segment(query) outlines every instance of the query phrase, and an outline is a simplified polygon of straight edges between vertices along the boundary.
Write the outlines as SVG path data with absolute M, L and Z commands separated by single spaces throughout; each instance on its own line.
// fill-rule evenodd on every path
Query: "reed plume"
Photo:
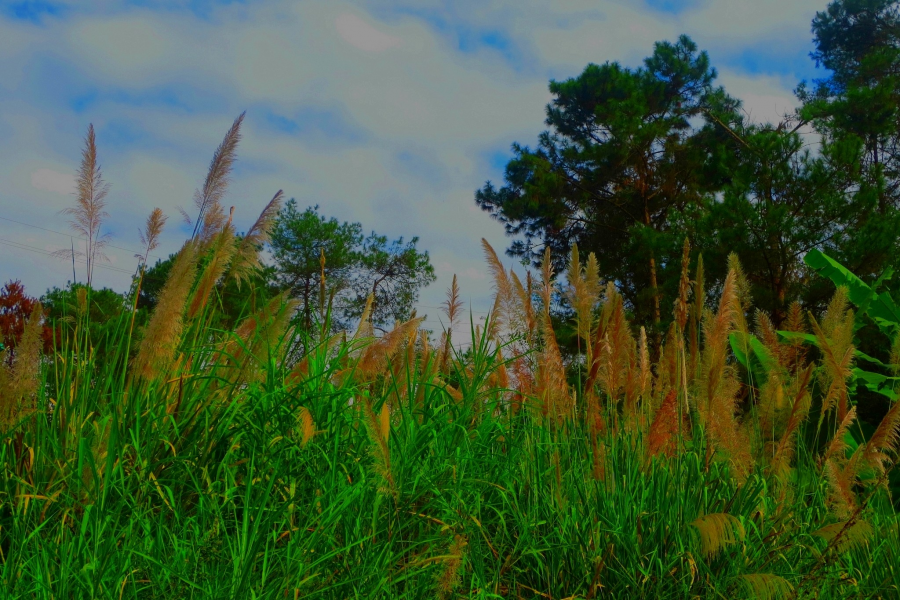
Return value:
M 236 248 L 233 229 L 228 221 L 222 229 L 211 241 L 212 249 L 210 258 L 203 270 L 199 279 L 188 309 L 188 318 L 192 319 L 198 316 L 207 305 L 212 291 L 224 275 L 234 256 Z
M 278 216 L 283 198 L 283 191 L 279 190 L 264 208 L 255 222 L 241 239 L 235 251 L 235 255 L 230 266 L 230 272 L 240 289 L 242 282 L 248 282 L 253 273 L 259 270 L 262 266 L 259 257 L 260 250 L 269 240 L 270 232 Z
M 833 513 L 840 519 L 845 519 L 857 511 L 856 496 L 853 489 L 857 479 L 858 454 L 854 454 L 849 461 L 840 461 L 834 457 L 825 462 L 824 471 L 829 487 L 828 503 Z
M 78 172 L 76 204 L 63 210 L 62 213 L 71 217 L 70 228 L 86 241 L 85 252 L 63 249 L 54 252 L 56 256 L 67 257 L 72 253 L 85 258 L 86 264 L 87 286 L 91 286 L 94 267 L 98 261 L 109 260 L 103 251 L 109 240 L 109 235 L 100 233 L 101 225 L 110 216 L 105 210 L 109 186 L 102 178 L 100 167 L 97 161 L 97 152 L 94 128 L 90 123 L 85 139 L 81 164 Z
M 750 574 L 742 575 L 739 580 L 741 584 L 746 590 L 750 597 L 760 600 L 776 600 L 792 598 L 794 594 L 794 587 L 785 579 L 777 575 L 769 573 L 756 573 Z
M 454 274 L 451 286 L 447 291 L 447 299 L 442 305 L 444 312 L 448 319 L 448 325 L 446 329 L 442 346 L 440 361 L 440 372 L 446 373 L 448 359 L 451 349 L 452 332 L 462 307 L 462 303 L 459 297 L 459 291 L 456 274 Z
M 301 406 L 298 411 L 298 419 L 300 422 L 301 436 L 301 444 L 305 447 L 312 439 L 316 433 L 314 420 L 311 413 L 308 408 Z
M 739 519 L 727 513 L 712 513 L 697 518 L 691 524 L 699 533 L 701 544 L 701 551 L 707 558 L 714 558 L 725 546 L 736 543 L 744 539 L 745 535 L 745 530 Z
M 769 464 L 769 472 L 775 475 L 781 481 L 785 481 L 794 455 L 794 436 L 801 423 L 808 417 L 811 401 L 808 386 L 812 376 L 812 365 L 803 370 L 795 381 L 796 391 L 791 407 L 791 411 L 786 426 L 774 451 Z
M 135 255 L 140 261 L 140 273 L 137 284 L 135 288 L 131 320 L 129 328 L 129 339 L 133 330 L 134 322 L 137 310 L 137 306 L 146 269 L 147 260 L 151 252 L 158 247 L 159 238 L 164 228 L 167 218 L 159 207 L 153 209 L 147 220 L 144 231 L 138 231 L 141 242 L 145 249 L 143 255 Z
M 707 319 L 704 325 L 706 342 L 697 403 L 698 412 L 708 432 L 707 455 L 707 465 L 714 450 L 725 450 L 728 454 L 737 477 L 741 478 L 748 473 L 751 460 L 749 453 L 749 442 L 739 428 L 736 419 L 736 398 L 740 388 L 735 376 L 733 367 L 726 362 L 730 334 L 742 317 L 738 291 L 738 273 L 733 267 L 726 278 L 717 314 L 711 319 Z
M 855 349 L 852 342 L 854 319 L 853 311 L 846 308 L 846 289 L 840 287 L 830 305 L 821 325 L 810 314 L 810 322 L 823 356 L 823 368 L 819 377 L 822 387 L 827 391 L 822 401 L 822 410 L 819 423 L 821 424 L 825 416 L 832 408 L 837 407 L 837 420 L 843 420 L 847 414 L 849 395 L 847 381 L 850 376 Z
M 146 264 L 150 253 L 158 247 L 159 239 L 168 218 L 159 207 L 153 209 L 147 220 L 143 231 L 139 230 L 139 237 L 145 249 L 143 255 L 134 255 L 140 259 L 141 264 Z
M 388 444 L 390 427 L 390 416 L 386 403 L 377 417 L 374 411 L 371 402 L 367 394 L 363 393 L 360 397 L 360 404 L 363 410 L 364 420 L 368 436 L 371 442 L 371 452 L 373 459 L 373 469 L 382 482 L 378 492 L 390 495 L 396 502 L 399 498 L 399 491 L 396 486 L 391 467 L 390 449 Z
M 198 213 L 191 239 L 198 239 L 205 243 L 211 240 L 223 228 L 226 218 L 221 202 L 227 189 L 229 178 L 236 156 L 236 149 L 241 137 L 240 128 L 246 112 L 242 112 L 235 120 L 223 140 L 214 153 L 203 186 L 194 194 L 194 205 Z
M 668 393 L 656 413 L 649 430 L 647 453 L 649 458 L 662 454 L 669 457 L 674 456 L 676 450 L 677 436 L 679 430 L 677 400 L 677 391 L 672 388 Z
M 828 547 L 839 554 L 864 544 L 871 538 L 874 532 L 871 526 L 868 522 L 858 519 L 852 522 L 844 521 L 834 523 L 821 528 L 811 534 L 822 539 L 828 543 Z
M 460 580 L 460 572 L 465 549 L 468 543 L 466 537 L 460 534 L 456 534 L 448 550 L 447 556 L 443 559 L 443 567 L 438 578 L 437 585 L 440 598 L 448 598 L 459 584 Z
M 403 341 L 407 339 L 411 333 L 417 331 L 424 317 L 418 317 L 396 325 L 394 329 L 375 342 L 367 346 L 355 366 L 356 382 L 367 382 L 373 380 L 376 376 L 384 371 L 390 358 L 397 352 Z M 337 375 L 342 376 L 354 368 L 349 366 Z
M 593 327 L 593 310 L 599 296 L 599 277 L 596 271 L 596 259 L 591 263 L 592 253 L 589 258 L 589 268 L 595 270 L 590 274 L 581 264 L 577 244 L 573 244 L 571 251 L 566 277 L 568 284 L 564 293 L 575 313 L 576 325 L 576 336 L 585 343 L 586 360 L 588 365 L 592 364 L 591 349 L 591 334 Z
M 550 313 L 550 305 L 553 289 L 553 270 L 550 258 L 550 251 L 548 247 L 545 252 L 542 267 L 542 285 L 541 294 L 543 311 L 540 331 L 543 343 L 543 348 L 537 374 L 535 390 L 540 399 L 540 414 L 551 418 L 553 422 L 558 423 L 570 413 L 572 406 L 561 355 L 552 325 Z
M 0 351 L 0 425 L 5 430 L 18 422 L 20 418 L 34 412 L 37 408 L 37 392 L 39 383 L 42 342 L 41 338 L 43 315 L 42 305 L 38 302 L 33 308 L 31 314 L 25 323 L 22 336 L 17 344 L 10 364 L 6 355 L 10 350 Z
M 370 293 L 367 298 L 357 329 L 352 338 L 353 341 L 371 338 L 374 336 L 374 329 L 370 319 L 372 309 L 374 300 L 374 295 Z
M 212 361 L 214 365 L 232 370 L 231 376 L 227 377 L 230 381 L 244 383 L 252 381 L 260 381 L 264 373 L 263 366 L 273 359 L 278 363 L 282 357 L 275 354 L 289 326 L 290 320 L 296 309 L 299 301 L 288 297 L 287 291 L 272 298 L 261 310 L 245 319 L 235 330 L 235 337 L 227 343 L 223 351 Z
M 849 448 L 846 442 L 846 437 L 856 417 L 856 407 L 851 407 L 840 423 L 827 448 L 820 460 L 824 463 L 835 457 L 842 462 L 846 459 L 846 453 Z
M 891 407 L 869 439 L 865 444 L 862 459 L 862 463 L 873 468 L 877 475 L 885 471 L 885 463 L 890 461 L 889 453 L 896 453 L 900 447 L 900 401 L 894 401 Z
M 522 316 L 526 345 L 530 348 L 534 346 L 534 342 L 537 332 L 537 322 L 532 301 L 532 283 L 530 271 L 526 275 L 526 284 L 524 287 L 515 272 L 511 271 L 510 277 L 515 295 L 518 301 L 518 305 Z
M 752 289 L 738 257 L 734 252 L 728 255 L 728 264 L 729 272 L 734 272 L 735 276 L 735 290 L 736 294 L 734 300 L 736 304 L 735 326 L 737 330 L 746 333 L 748 329 L 745 316 L 746 312 L 752 304 Z
M 689 356 L 688 363 L 690 376 L 695 380 L 698 376 L 698 370 L 700 363 L 700 342 L 699 337 L 701 324 L 706 301 L 704 284 L 704 267 L 702 253 L 698 257 L 694 280 L 692 285 L 693 291 L 693 302 L 690 314 L 689 343 Z
M 681 276 L 680 278 L 678 295 L 675 302 L 675 308 L 674 312 L 675 320 L 679 327 L 679 331 L 683 332 L 689 316 L 689 309 L 688 298 L 690 291 L 689 264 L 690 262 L 690 246 L 689 239 L 685 238 L 683 250 Z
M 185 305 L 196 275 L 197 263 L 197 245 L 189 241 L 184 245 L 175 258 L 170 274 L 160 294 L 159 300 L 147 326 L 137 354 L 134 360 L 134 372 L 140 377 L 146 380 L 151 380 L 166 370 L 172 362 L 181 339 Z
M 496 328 L 501 329 L 505 326 L 512 326 L 514 321 L 513 290 L 510 279 L 496 253 L 488 242 L 482 237 L 482 245 L 488 265 L 490 271 L 494 280 L 495 295 L 495 304 L 498 308 L 492 316 Z

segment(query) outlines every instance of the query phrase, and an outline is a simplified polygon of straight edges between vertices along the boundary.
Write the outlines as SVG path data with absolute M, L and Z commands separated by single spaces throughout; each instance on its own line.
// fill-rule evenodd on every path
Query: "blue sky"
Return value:
M 800 80 L 820 77 L 808 55 L 812 48 L 809 22 L 827 1 L 725 0 L 367 0 L 0 0 L 0 154 L 0 280 L 20 279 L 34 295 L 71 279 L 71 266 L 45 254 L 70 244 L 61 210 L 68 206 L 87 124 L 94 123 L 104 175 L 111 185 L 108 229 L 114 237 L 109 263 L 95 275 L 99 283 L 124 291 L 136 266 L 137 229 L 156 205 L 171 217 L 158 256 L 177 250 L 184 236 L 176 208 L 188 207 L 216 146 L 236 115 L 248 111 L 228 203 L 234 204 L 237 225 L 250 224 L 278 188 L 304 206 L 318 204 L 325 215 L 361 222 L 364 229 L 395 237 L 419 237 L 440 279 L 422 293 L 420 313 L 429 313 L 429 327 L 439 328 L 437 307 L 455 272 L 464 295 L 477 312 L 487 310 L 491 290 L 478 241 L 485 236 L 499 252 L 508 245 L 501 226 L 474 206 L 473 193 L 489 179 L 499 184 L 512 141 L 533 146 L 543 126 L 548 81 L 577 75 L 590 62 L 616 61 L 635 67 L 652 51 L 653 42 L 688 33 L 710 56 L 723 84 L 756 120 L 775 120 L 795 106 L 792 91 Z

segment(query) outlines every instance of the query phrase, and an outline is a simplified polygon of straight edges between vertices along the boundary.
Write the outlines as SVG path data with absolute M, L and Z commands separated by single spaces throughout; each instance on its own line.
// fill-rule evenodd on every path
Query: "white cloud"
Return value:
M 35 189 L 68 195 L 74 193 L 76 189 L 76 184 L 75 177 L 70 174 L 62 173 L 46 168 L 42 168 L 35 171 L 31 174 L 31 184 Z
M 374 27 L 353 13 L 345 12 L 337 16 L 335 20 L 335 26 L 342 39 L 351 45 L 366 52 L 381 52 L 401 45 L 401 39 L 385 33 Z
M 439 305 L 454 272 L 459 274 L 463 296 L 485 304 L 492 288 L 484 270 L 479 240 L 485 236 L 500 253 L 508 244 L 500 226 L 474 205 L 473 196 L 486 177 L 499 178 L 482 156 L 517 141 L 533 147 L 543 126 L 548 78 L 576 76 L 588 62 L 616 60 L 633 67 L 652 51 L 653 42 L 686 33 L 709 51 L 727 89 L 740 98 L 756 120 L 774 120 L 792 105 L 792 81 L 770 76 L 750 76 L 716 65 L 717 52 L 737 50 L 750 40 L 809 35 L 809 22 L 823 0 L 741 2 L 737 0 L 710 1 L 681 16 L 647 13 L 631 2 L 505 0 L 442 2 L 406 0 L 407 8 L 432 11 L 449 26 L 438 32 L 430 21 L 397 10 L 403 0 L 311 0 L 302 3 L 274 0 L 218 9 L 213 18 L 199 20 L 188 13 L 93 4 L 91 14 L 79 14 L 76 3 L 66 19 L 55 19 L 40 28 L 0 20 L 0 87 L 4 109 L 0 122 L 0 180 L 5 182 L 0 211 L 63 232 L 68 228 L 58 211 L 72 201 L 62 195 L 64 173 L 75 173 L 86 123 L 94 122 L 105 177 L 113 186 L 108 202 L 117 246 L 136 246 L 136 231 L 154 205 L 171 216 L 160 255 L 176 250 L 182 238 L 175 206 L 190 207 L 191 193 L 202 181 L 210 156 L 236 114 L 248 108 L 236 172 L 226 202 L 236 205 L 236 223 L 250 222 L 279 187 L 302 206 L 321 204 L 321 212 L 394 237 L 418 235 L 439 269 L 439 280 L 423 293 L 422 304 Z M 67 108 L 69 90 L 56 87 L 40 61 L 48 55 L 86 77 L 85 85 L 102 90 L 127 90 L 137 97 L 167 88 L 205 95 L 186 109 L 160 104 L 120 101 L 112 93 L 78 114 Z M 338 115 L 360 134 L 328 144 L 301 132 L 276 132 L 264 122 L 267 110 L 291 119 L 310 107 Z M 0 258 L 0 271 L 29 279 L 36 290 L 59 283 L 67 265 L 25 268 L 31 260 L 50 261 L 26 252 L 15 260 Z M 499 31 L 509 39 L 518 64 L 510 65 L 497 48 L 475 48 L 463 54 L 449 32 L 456 26 L 471 33 Z M 134 123 L 149 139 L 126 143 L 105 135 L 106 124 Z M 398 169 L 397 156 L 409 152 L 440 165 L 429 183 L 427 167 Z M 106 270 L 96 273 L 103 283 L 124 290 L 129 275 Z M 129 252 L 115 254 L 123 268 L 133 265 Z

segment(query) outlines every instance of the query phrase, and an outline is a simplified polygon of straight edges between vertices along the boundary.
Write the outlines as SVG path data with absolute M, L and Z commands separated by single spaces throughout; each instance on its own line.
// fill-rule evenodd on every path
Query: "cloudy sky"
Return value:
M 139 228 L 155 205 L 171 216 L 158 256 L 175 251 L 189 232 L 180 222 L 177 207 L 187 208 L 225 131 L 241 110 L 247 112 L 233 183 L 224 204 L 234 205 L 238 230 L 248 227 L 278 188 L 302 206 L 318 204 L 323 214 L 362 223 L 364 229 L 395 237 L 419 236 L 436 269 L 438 281 L 422 293 L 419 314 L 429 314 L 428 328 L 439 329 L 437 309 L 455 272 L 465 298 L 477 312 L 489 308 L 490 282 L 484 269 L 479 239 L 486 237 L 500 253 L 508 244 L 501 226 L 474 205 L 473 194 L 487 180 L 500 182 L 512 141 L 533 145 L 543 126 L 548 81 L 576 76 L 590 62 L 638 66 L 656 41 L 687 34 L 709 53 L 722 85 L 740 99 L 755 121 L 776 120 L 795 105 L 792 91 L 800 80 L 821 77 L 808 55 L 812 48 L 810 22 L 828 0 L 356 0 L 0 0 L 0 280 L 20 279 L 34 296 L 73 277 L 71 264 L 47 255 L 70 244 L 66 219 L 59 211 L 73 203 L 73 183 L 87 126 L 94 123 L 103 175 L 110 184 L 108 230 L 112 235 L 109 263 L 95 273 L 96 282 L 124 292 L 135 269 Z

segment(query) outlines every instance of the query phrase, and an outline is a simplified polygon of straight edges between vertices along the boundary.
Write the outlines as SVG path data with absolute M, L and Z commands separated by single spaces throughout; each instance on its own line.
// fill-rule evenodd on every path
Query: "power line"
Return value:
M 13 241 L 0 238 L 0 243 L 9 246 L 38 253 L 53 258 L 68 260 L 68 257 L 63 257 L 54 253 L 32 246 Z M 133 272 L 126 269 L 107 265 L 95 264 L 96 267 L 131 275 L 133 275 Z M 84 260 L 79 258 L 74 259 L 78 264 L 85 265 L 88 263 Z
M 6 217 L 0 216 L 0 220 L 11 222 L 20 225 L 56 234 L 64 237 L 68 237 L 81 240 L 79 241 L 88 241 L 84 238 L 79 236 L 42 227 L 27 223 Z M 135 254 L 139 254 L 139 251 L 110 244 L 106 244 L 108 247 L 131 252 Z M 163 257 L 149 253 L 147 257 L 151 257 L 163 260 Z

